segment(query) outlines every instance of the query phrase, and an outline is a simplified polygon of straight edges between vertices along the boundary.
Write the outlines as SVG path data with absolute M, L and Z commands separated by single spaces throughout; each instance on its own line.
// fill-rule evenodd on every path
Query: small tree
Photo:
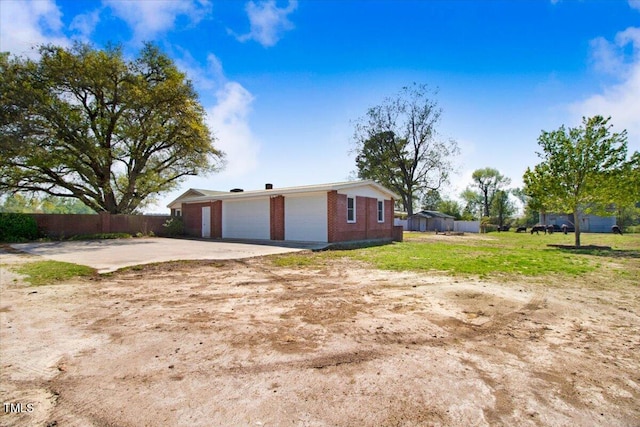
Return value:
M 530 196 L 526 194 L 525 190 L 519 188 L 511 189 L 511 193 L 521 202 L 524 207 L 524 216 L 519 219 L 518 225 L 523 226 L 531 226 L 539 223 L 540 218 L 539 215 L 542 208 L 539 201 Z
M 630 161 L 626 161 L 627 147 L 626 130 L 620 133 L 612 132 L 609 120 L 599 116 L 590 118 L 583 118 L 582 126 L 566 130 L 564 126 L 552 132 L 543 131 L 537 141 L 543 151 L 537 154 L 543 160 L 532 169 L 528 168 L 524 175 L 525 192 L 539 202 L 546 211 L 574 214 L 575 222 L 575 246 L 580 247 L 580 226 L 583 215 L 594 212 L 604 215 L 621 187 L 628 189 L 639 184 L 625 182 L 638 158 L 637 152 Z
M 483 203 L 482 196 L 477 192 L 467 187 L 459 196 L 464 200 L 465 204 L 463 211 L 463 215 L 464 219 L 469 220 L 478 219 L 479 221 L 482 217 L 482 209 Z
M 504 225 L 505 220 L 513 215 L 515 211 L 515 207 L 509 198 L 509 192 L 502 190 L 497 190 L 494 195 L 491 207 L 491 213 L 495 218 L 501 230 Z

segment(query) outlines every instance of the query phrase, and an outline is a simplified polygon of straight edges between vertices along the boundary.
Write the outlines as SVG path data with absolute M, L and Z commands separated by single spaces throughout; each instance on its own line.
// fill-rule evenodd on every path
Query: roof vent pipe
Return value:
M 272 190 L 273 188 L 273 184 L 269 183 L 266 183 L 265 185 L 265 189 L 268 190 Z
M 229 191 L 232 193 L 236 193 L 243 192 L 244 190 L 240 188 L 234 188 Z

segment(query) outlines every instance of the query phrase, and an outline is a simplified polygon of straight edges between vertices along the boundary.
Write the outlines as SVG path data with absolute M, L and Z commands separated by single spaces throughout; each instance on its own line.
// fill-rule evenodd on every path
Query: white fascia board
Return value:
M 249 198 L 254 198 L 292 195 L 297 194 L 308 194 L 321 193 L 334 190 L 338 191 L 370 186 L 388 198 L 392 198 L 397 200 L 399 196 L 377 183 L 371 180 L 364 181 L 351 181 L 335 183 L 280 188 L 244 191 L 235 193 L 231 192 L 221 192 L 214 194 L 191 197 L 187 197 L 181 202 L 188 203 L 198 203 L 217 200 L 229 200 Z M 181 199 L 178 197 L 172 204 Z
M 189 193 L 197 193 L 201 196 L 204 196 L 204 193 L 201 191 L 196 189 L 190 188 L 182 194 L 177 198 L 169 203 L 167 206 L 169 208 L 173 208 L 171 207 L 179 202 L 182 202 L 182 199 L 189 199 L 193 197 L 200 197 L 197 195 L 189 196 Z

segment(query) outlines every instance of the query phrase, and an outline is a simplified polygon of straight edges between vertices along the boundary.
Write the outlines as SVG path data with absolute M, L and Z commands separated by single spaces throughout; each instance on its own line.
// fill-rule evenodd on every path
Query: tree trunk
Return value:
M 579 248 L 581 244 L 580 241 L 580 232 L 581 216 L 582 216 L 578 211 L 574 212 L 574 218 L 575 238 L 575 248 Z
M 483 192 L 484 200 L 483 207 L 484 215 L 485 217 L 489 217 L 490 213 L 489 212 L 489 205 L 488 190 L 484 190 Z
M 405 206 L 407 213 L 408 217 L 409 216 L 413 215 L 413 207 L 411 199 L 413 198 L 409 197 L 408 196 L 409 201 L 405 201 Z
M 403 192 L 402 191 L 401 196 L 403 200 L 404 207 L 408 215 L 409 216 L 413 215 L 413 196 L 412 191 L 407 191 L 409 192 Z

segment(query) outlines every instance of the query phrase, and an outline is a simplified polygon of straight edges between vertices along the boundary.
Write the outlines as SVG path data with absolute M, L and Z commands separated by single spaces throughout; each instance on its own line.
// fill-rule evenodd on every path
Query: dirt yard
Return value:
M 495 283 L 424 274 L 383 272 L 339 259 L 319 268 L 277 268 L 267 257 L 242 261 L 196 262 L 149 266 L 93 279 L 32 288 L 5 270 L 1 273 L 0 396 L 5 408 L 0 413 L 0 425 L 67 426 L 365 426 L 428 425 L 441 426 L 527 425 L 562 426 L 640 426 L 640 288 L 582 279 Z M 4 254 L 3 263 L 23 262 L 27 256 Z

